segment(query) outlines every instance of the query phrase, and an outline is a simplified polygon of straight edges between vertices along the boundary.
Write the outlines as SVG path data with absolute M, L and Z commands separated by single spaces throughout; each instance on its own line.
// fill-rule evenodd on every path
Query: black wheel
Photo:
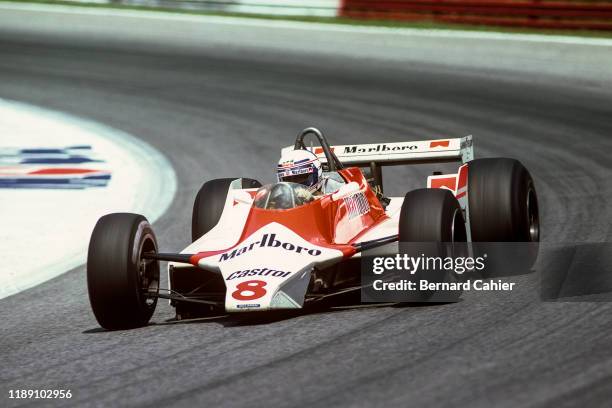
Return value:
M 115 213 L 101 217 L 93 230 L 88 250 L 87 267 L 87 280 L 90 303 L 97 320 L 102 327 L 109 330 L 128 329 L 147 325 L 156 307 L 157 297 L 146 295 L 151 292 L 158 293 L 160 271 L 158 261 L 143 260 L 142 255 L 147 252 L 157 252 L 157 241 L 150 224 L 142 215 L 127 213 Z
M 457 200 L 450 191 L 443 189 L 417 189 L 407 193 L 402 205 L 399 222 L 399 242 L 466 242 L 465 225 L 461 209 Z
M 221 217 L 230 186 L 237 178 L 225 178 L 223 179 L 214 179 L 203 184 L 196 197 L 193 208 L 192 219 L 192 241 L 196 240 L 209 231 L 217 224 Z M 241 178 L 239 182 L 241 183 L 239 188 L 256 188 L 261 187 L 261 183 L 255 180 L 246 178 Z
M 517 160 L 505 158 L 487 158 L 470 161 L 468 165 L 468 195 L 469 215 L 471 227 L 471 237 L 473 242 L 539 242 L 540 234 L 538 202 L 534 184 L 530 174 L 524 166 Z
M 505 158 L 487 158 L 470 161 L 468 165 L 468 196 L 469 216 L 474 253 L 478 255 L 487 253 L 488 257 L 486 270 L 482 271 L 484 277 L 501 277 L 529 273 L 537 258 L 539 249 L 540 229 L 538 203 L 535 187 L 531 176 L 525 167 L 517 160 Z M 488 244 L 492 242 L 503 244 Z M 479 245 L 479 242 L 487 243 Z
M 457 200 L 450 191 L 442 189 L 417 189 L 407 193 L 402 204 L 399 221 L 399 230 L 400 252 L 415 256 L 423 255 L 427 257 L 435 257 L 460 256 L 465 255 L 466 230 L 462 211 Z M 440 269 L 420 270 L 410 278 L 418 284 L 424 279 L 433 283 L 458 281 L 455 274 L 441 268 Z M 412 301 L 447 302 L 457 301 L 462 291 L 439 291 L 427 290 L 415 292 Z

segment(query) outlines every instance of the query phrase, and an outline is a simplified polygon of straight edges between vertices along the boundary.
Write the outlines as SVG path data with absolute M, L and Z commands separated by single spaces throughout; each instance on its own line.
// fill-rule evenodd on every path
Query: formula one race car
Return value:
M 301 308 L 339 294 L 361 289 L 359 257 L 362 251 L 396 242 L 481 242 L 486 241 L 539 242 L 538 205 L 533 181 L 525 167 L 516 160 L 504 158 L 473 159 L 472 137 L 410 142 L 331 146 L 316 128 L 308 128 L 301 132 L 293 146 L 284 149 L 307 149 L 315 153 L 323 164 L 324 174 L 339 182 L 337 191 L 315 196 L 301 184 L 282 182 L 265 185 L 249 178 L 217 179 L 205 182 L 195 200 L 192 219 L 192 243 L 179 254 L 159 253 L 154 231 L 144 216 L 126 213 L 110 214 L 100 218 L 93 231 L 88 251 L 87 270 L 89 296 L 93 311 L 100 325 L 107 329 L 133 328 L 147 324 L 154 311 L 158 298 L 169 299 L 178 319 L 197 317 L 213 311 L 238 312 Z M 381 166 L 460 161 L 457 173 L 429 175 L 426 188 L 410 191 L 403 197 L 384 197 Z M 160 290 L 160 261 L 168 261 L 169 288 Z M 308 134 L 317 139 L 319 146 L 307 148 L 304 139 Z

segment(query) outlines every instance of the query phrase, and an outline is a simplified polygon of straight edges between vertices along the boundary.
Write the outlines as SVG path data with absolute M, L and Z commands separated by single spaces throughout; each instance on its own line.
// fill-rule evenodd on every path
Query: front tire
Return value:
M 102 327 L 109 330 L 128 329 L 144 326 L 148 323 L 156 307 L 160 273 L 159 262 L 142 259 L 145 252 L 157 252 L 157 241 L 151 226 L 144 216 L 130 213 L 113 213 L 100 218 L 93 230 L 88 250 L 87 267 L 87 278 L 89 297 L 93 312 L 97 320 Z M 151 291 L 154 296 L 147 296 Z
M 399 242 L 466 242 L 466 236 L 464 219 L 458 201 L 450 191 L 443 189 L 429 189 L 425 188 L 411 191 L 406 194 L 401 209 L 399 223 Z
M 417 189 L 407 193 L 401 208 L 399 223 L 399 238 L 400 252 L 416 257 L 420 255 L 427 257 L 444 258 L 450 256 L 460 256 L 465 249 L 466 230 L 461 208 L 456 198 L 450 191 L 443 189 Z M 411 301 L 430 302 L 453 302 L 458 300 L 461 291 L 446 291 L 421 290 L 412 292 L 414 297 Z M 421 280 L 426 280 L 431 283 L 454 282 L 458 280 L 453 273 L 441 268 L 431 270 L 420 270 L 410 277 L 419 286 Z

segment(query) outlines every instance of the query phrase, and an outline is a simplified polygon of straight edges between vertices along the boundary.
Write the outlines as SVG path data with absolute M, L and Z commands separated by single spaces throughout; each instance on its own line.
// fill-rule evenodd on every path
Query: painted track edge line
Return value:
M 176 194 L 177 188 L 177 181 L 176 174 L 169 160 L 161 153 L 148 144 L 134 136 L 125 132 L 97 122 L 59 111 L 1 97 L 0 100 L 44 117 L 57 120 L 89 131 L 119 146 L 130 155 L 145 153 L 149 163 L 156 163 L 154 168 L 148 163 L 149 173 L 155 174 L 156 182 L 148 186 L 151 191 L 149 195 L 156 198 L 138 208 L 139 212 L 146 214 L 148 220 L 152 224 L 164 215 L 170 206 Z M 0 299 L 4 299 L 32 288 L 66 273 L 86 263 L 86 252 L 80 251 L 69 253 L 59 262 L 52 262 L 44 267 L 50 272 L 45 274 L 40 278 L 36 278 L 19 285 L 18 289 L 14 287 L 0 291 Z

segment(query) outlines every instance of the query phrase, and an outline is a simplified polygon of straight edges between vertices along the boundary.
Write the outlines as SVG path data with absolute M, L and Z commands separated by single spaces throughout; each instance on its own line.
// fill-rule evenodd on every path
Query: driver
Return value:
M 299 149 L 290 151 L 282 156 L 278 162 L 277 175 L 279 182 L 291 182 L 303 185 L 314 195 L 320 195 L 336 191 L 342 184 L 323 175 L 322 166 L 321 162 L 315 154 L 308 150 Z

